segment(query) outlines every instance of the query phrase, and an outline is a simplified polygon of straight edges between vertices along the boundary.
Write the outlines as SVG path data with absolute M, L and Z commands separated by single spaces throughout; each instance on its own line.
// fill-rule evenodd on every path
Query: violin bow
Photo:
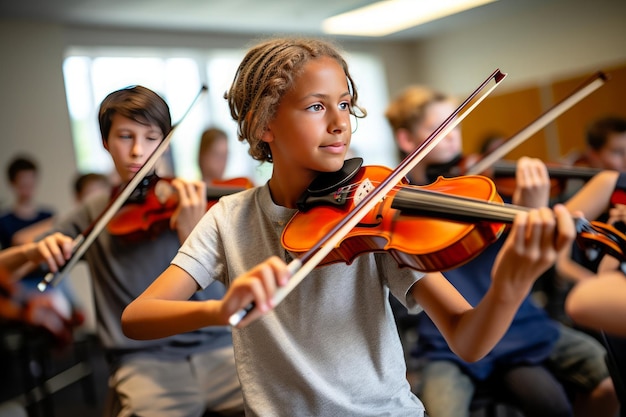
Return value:
M 436 130 L 429 135 L 427 139 L 403 160 L 376 188 L 371 191 L 332 229 L 309 250 L 300 257 L 295 259 L 289 263 L 288 270 L 292 275 L 286 285 L 277 289 L 272 299 L 273 305 L 278 305 L 340 242 L 379 202 L 386 195 L 391 192 L 400 180 L 408 175 L 411 170 L 446 136 L 497 87 L 507 74 L 497 69 L 470 94 Z M 229 319 L 230 326 L 235 326 L 255 307 L 253 302 L 245 308 L 231 315 Z
M 492 152 L 480 159 L 474 164 L 466 169 L 465 175 L 475 175 L 483 172 L 509 152 L 555 119 L 567 110 L 603 85 L 608 80 L 608 76 L 602 72 L 597 72 L 583 83 L 569 95 L 546 111 L 541 116 L 508 139 L 501 145 Z
M 169 145 L 176 129 L 189 113 L 202 96 L 208 89 L 204 84 L 177 124 L 173 125 L 171 130 L 153 152 L 144 164 L 127 184 L 122 189 L 99 216 L 95 222 L 84 231 L 77 235 L 73 241 L 72 255 L 66 264 L 55 273 L 50 272 L 46 274 L 36 287 L 42 292 L 50 285 L 57 285 L 61 280 L 75 265 L 105 227 L 130 196 L 138 185 L 148 174 L 154 167 Z

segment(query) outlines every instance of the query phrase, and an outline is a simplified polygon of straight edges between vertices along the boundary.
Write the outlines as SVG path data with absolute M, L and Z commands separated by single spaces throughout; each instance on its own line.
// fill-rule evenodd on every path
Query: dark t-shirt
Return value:
M 41 208 L 33 218 L 27 219 L 19 218 L 12 212 L 6 212 L 0 216 L 0 246 L 3 248 L 7 248 L 11 246 L 13 237 L 18 231 L 34 224 L 38 222 L 49 218 L 53 216 L 53 211 Z
M 51 218 L 54 214 L 52 210 L 43 208 L 38 211 L 34 217 L 28 219 L 24 219 L 17 216 L 12 212 L 6 212 L 0 216 L 0 248 L 6 248 L 12 246 L 12 239 L 17 232 L 40 221 Z M 26 288 L 34 289 L 46 272 L 41 269 L 36 269 L 25 276 L 21 282 Z

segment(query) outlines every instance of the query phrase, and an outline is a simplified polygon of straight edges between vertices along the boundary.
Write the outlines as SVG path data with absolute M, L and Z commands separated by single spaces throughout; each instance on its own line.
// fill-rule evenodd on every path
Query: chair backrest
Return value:
M 626 416 L 626 339 L 602 333 L 604 344 L 607 350 L 607 365 L 619 400 L 621 405 L 621 416 Z

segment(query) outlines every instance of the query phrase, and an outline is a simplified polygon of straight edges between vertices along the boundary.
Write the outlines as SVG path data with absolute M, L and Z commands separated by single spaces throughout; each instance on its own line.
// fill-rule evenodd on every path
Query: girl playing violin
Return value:
M 424 415 L 424 408 L 407 383 L 404 356 L 389 302 L 390 291 L 414 312 L 424 310 L 437 323 L 455 353 L 472 362 L 484 356 L 499 341 L 535 279 L 553 263 L 559 251 L 572 242 L 574 231 L 572 218 L 564 207 L 545 208 L 518 215 L 493 268 L 494 283 L 475 309 L 438 273 L 425 274 L 399 266 L 388 253 L 370 253 L 359 256 L 349 265 L 338 263 L 314 269 L 277 307 L 270 301 L 278 287 L 288 283 L 290 254 L 281 246 L 281 231 L 296 212 L 296 201 L 319 174 L 341 170 L 351 139 L 350 115 L 361 117 L 366 113 L 359 107 L 357 90 L 345 61 L 334 44 L 317 39 L 277 38 L 262 42 L 248 50 L 226 95 L 233 118 L 238 122 L 238 139 L 248 142 L 253 159 L 274 163 L 272 175 L 265 185 L 222 198 L 200 221 L 169 266 L 147 290 L 125 309 L 122 319 L 125 334 L 134 339 L 155 339 L 212 325 L 227 325 L 230 317 L 253 302 L 256 307 L 239 322 L 233 332 L 237 369 L 245 397 L 246 416 L 339 415 L 343 416 Z M 217 280 L 229 287 L 223 300 L 200 302 L 185 301 L 196 292 Z

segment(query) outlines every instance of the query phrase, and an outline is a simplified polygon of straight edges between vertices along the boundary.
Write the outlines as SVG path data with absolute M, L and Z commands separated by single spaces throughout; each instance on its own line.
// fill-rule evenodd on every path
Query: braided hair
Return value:
M 238 68 L 231 86 L 224 96 L 228 103 L 231 115 L 238 125 L 237 135 L 240 141 L 247 141 L 250 146 L 248 153 L 256 160 L 264 162 L 273 162 L 269 145 L 261 139 L 268 124 L 273 118 L 283 95 L 290 90 L 307 62 L 323 57 L 329 57 L 337 61 L 344 70 L 351 94 L 350 111 L 357 118 L 366 117 L 366 111 L 357 105 L 358 94 L 346 62 L 336 46 L 330 42 L 318 39 L 293 37 L 295 38 L 276 38 L 264 41 L 251 48 L 247 53 Z

